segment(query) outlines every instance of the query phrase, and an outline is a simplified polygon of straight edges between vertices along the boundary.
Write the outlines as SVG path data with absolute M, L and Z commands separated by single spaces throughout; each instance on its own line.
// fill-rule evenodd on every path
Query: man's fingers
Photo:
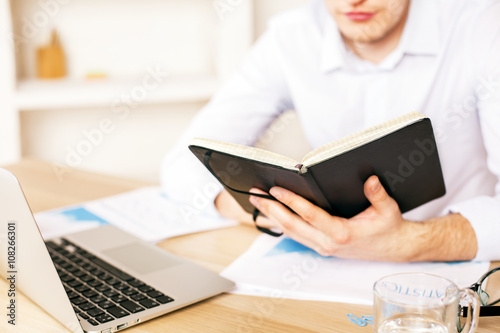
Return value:
M 312 222 L 330 215 L 321 209 L 302 197 L 292 192 L 282 188 L 278 187 L 272 187 L 269 193 L 285 205 L 289 207 L 296 213 L 300 216 L 307 222 L 311 223 Z
M 265 215 L 271 220 L 277 223 L 281 227 L 283 231 L 287 230 L 287 234 L 298 234 L 303 233 L 308 234 L 312 228 L 309 224 L 304 221 L 298 216 L 278 201 L 271 200 L 255 196 L 251 196 L 250 201 L 261 213 Z M 252 189 L 251 192 L 261 194 L 263 191 Z
M 263 214 L 259 214 L 255 220 L 255 223 L 260 227 L 269 228 L 267 229 L 275 228 L 277 227 L 277 223 L 273 222 L 272 220 L 268 218 L 264 215 Z
M 285 234 L 296 241 L 306 246 L 311 248 L 320 254 L 326 256 L 330 255 L 338 248 L 334 242 L 321 231 L 305 221 L 299 216 L 291 211 L 281 203 L 276 201 L 257 197 L 251 197 L 250 201 L 264 214 L 274 221 Z
M 276 223 L 270 219 L 262 212 L 255 218 L 255 222 L 258 226 L 270 229 L 272 228 L 276 228 L 277 227 L 277 223 Z M 264 195 L 268 195 L 269 194 L 257 188 L 253 188 L 249 191 L 252 193 L 260 194 Z M 250 201 L 252 201 L 252 197 L 250 197 Z
M 343 244 L 349 241 L 350 237 L 350 232 L 345 219 L 330 215 L 329 213 L 300 196 L 288 190 L 278 187 L 272 187 L 269 193 L 300 216 L 300 221 L 307 226 L 311 226 L 315 232 L 306 234 L 304 229 L 296 233 L 296 238 L 304 239 L 304 235 L 309 241 L 302 241 L 305 245 L 311 244 L 311 240 L 315 239 L 311 246 L 320 254 L 329 253 L 339 244 Z M 292 218 L 290 225 L 287 220 L 280 220 L 279 223 L 284 225 L 283 230 L 288 229 L 288 233 L 293 232 L 289 230 L 292 227 L 298 227 L 294 223 Z
M 370 202 L 377 212 L 400 210 L 398 206 L 394 199 L 388 195 L 386 191 L 380 182 L 379 178 L 376 176 L 372 176 L 364 183 L 364 192 L 366 197 Z
M 319 207 L 300 196 L 288 190 L 278 187 L 272 187 L 269 193 L 281 202 L 292 209 L 296 213 L 304 220 L 318 229 L 324 232 L 330 233 L 333 230 L 337 228 L 342 228 L 343 219 L 331 215 Z M 341 230 L 335 231 L 340 232 Z
M 272 200 L 263 198 L 256 196 L 250 196 L 250 202 L 263 214 L 267 217 L 275 221 L 286 221 L 297 217 L 280 203 Z M 260 194 L 268 194 L 258 189 L 251 189 L 250 192 Z

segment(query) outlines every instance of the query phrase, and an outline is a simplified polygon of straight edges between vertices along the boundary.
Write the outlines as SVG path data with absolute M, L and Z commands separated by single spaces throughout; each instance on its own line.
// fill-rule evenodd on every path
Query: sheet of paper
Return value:
M 322 257 L 312 250 L 284 236 L 277 238 L 266 235 L 260 235 L 249 249 L 221 273 L 221 275 L 236 282 L 237 287 L 230 292 L 236 293 L 281 298 L 328 301 L 372 305 L 372 288 L 375 281 L 386 275 L 403 272 L 424 272 L 443 276 L 453 281 L 460 287 L 464 287 L 476 282 L 481 275 L 488 270 L 490 262 L 475 261 L 446 263 L 442 262 L 410 263 L 397 263 L 375 262 L 342 259 L 331 257 Z
M 236 222 L 220 218 L 206 216 L 190 207 L 176 204 L 163 195 L 160 187 L 147 187 L 101 199 L 59 209 L 41 212 L 34 215 L 43 237 L 47 239 L 109 223 L 133 234 L 147 241 L 156 242 L 166 238 L 203 231 L 231 226 L 236 224 Z

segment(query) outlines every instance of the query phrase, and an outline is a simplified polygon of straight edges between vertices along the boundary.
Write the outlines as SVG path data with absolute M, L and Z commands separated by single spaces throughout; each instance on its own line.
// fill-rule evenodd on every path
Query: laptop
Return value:
M 109 333 L 119 331 L 221 293 L 234 287 L 234 283 L 213 272 L 163 250 L 115 227 L 108 225 L 45 241 L 42 237 L 19 183 L 14 175 L 8 171 L 0 168 L 0 240 L 1 248 L 11 252 L 0 254 L 0 274 L 28 297 L 73 332 L 90 332 Z M 15 310 L 9 320 L 17 320 Z M 9 302 L 16 301 L 13 294 Z

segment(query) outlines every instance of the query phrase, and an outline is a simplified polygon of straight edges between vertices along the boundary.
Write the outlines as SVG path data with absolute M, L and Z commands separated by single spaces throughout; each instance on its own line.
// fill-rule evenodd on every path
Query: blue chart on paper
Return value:
M 266 257 L 271 256 L 281 255 L 289 253 L 297 253 L 307 255 L 311 255 L 317 257 L 322 257 L 316 252 L 310 248 L 299 243 L 289 238 L 284 238 L 272 249 L 265 255 Z
M 98 222 L 100 225 L 104 224 L 108 224 L 108 222 L 100 217 L 94 214 L 82 207 L 77 207 L 79 208 L 76 208 L 60 211 L 60 215 L 61 214 L 67 217 L 69 221 L 73 222 L 94 221 Z

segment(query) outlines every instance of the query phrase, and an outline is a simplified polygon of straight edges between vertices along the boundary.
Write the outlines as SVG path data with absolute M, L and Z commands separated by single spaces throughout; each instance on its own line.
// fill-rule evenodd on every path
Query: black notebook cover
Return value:
M 361 212 L 370 206 L 363 192 L 363 184 L 372 175 L 377 175 L 390 196 L 397 202 L 402 213 L 408 211 L 445 194 L 445 187 L 437 149 L 431 123 L 427 117 L 375 140 L 343 153 L 307 167 L 306 171 L 298 169 L 293 170 L 262 162 L 191 144 L 189 148 L 232 195 L 247 212 L 252 213 L 255 207 L 250 204 L 248 191 L 254 186 L 268 192 L 272 186 L 280 186 L 300 195 L 334 215 L 349 218 Z

